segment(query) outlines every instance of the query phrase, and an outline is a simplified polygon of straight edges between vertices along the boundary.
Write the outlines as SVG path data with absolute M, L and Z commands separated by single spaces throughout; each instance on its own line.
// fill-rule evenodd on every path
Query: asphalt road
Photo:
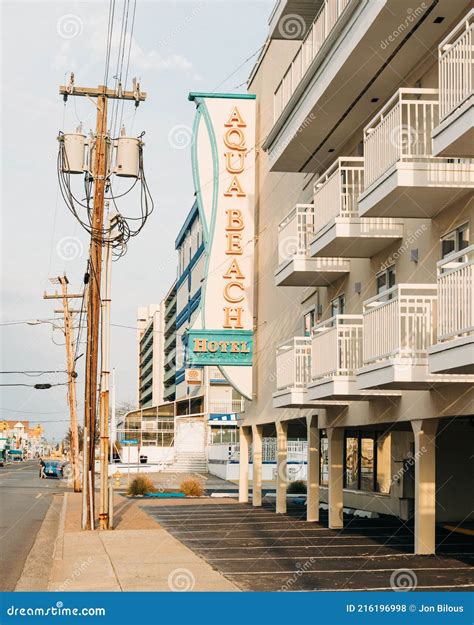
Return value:
M 22 571 L 27 557 L 34 543 L 36 536 L 51 502 L 53 495 L 59 493 L 64 493 L 65 490 L 56 479 L 40 480 L 38 476 L 38 461 L 26 461 L 4 465 L 0 470 L 0 591 L 13 591 Z
M 413 525 L 391 517 L 364 519 L 357 517 L 345 517 L 345 527 L 341 530 L 330 530 L 327 526 L 327 513 L 321 512 L 321 523 L 306 523 L 304 506 L 289 507 L 288 514 L 277 516 L 272 505 L 255 508 L 246 504 L 216 504 L 203 506 L 197 499 L 195 505 L 184 505 L 177 501 L 170 505 L 166 504 L 142 507 L 169 532 L 245 591 L 395 590 L 404 585 L 415 590 L 454 590 L 465 591 L 474 589 L 474 537 L 447 531 L 439 526 L 437 533 L 437 556 L 413 556 Z

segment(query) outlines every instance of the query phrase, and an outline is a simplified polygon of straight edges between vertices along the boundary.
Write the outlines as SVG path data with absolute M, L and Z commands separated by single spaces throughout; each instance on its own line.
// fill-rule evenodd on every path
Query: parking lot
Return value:
M 169 532 L 233 582 L 244 591 L 388 590 L 402 588 L 417 590 L 474 590 L 474 539 L 470 536 L 438 528 L 437 539 L 438 547 L 436 556 L 413 556 L 413 526 L 391 517 L 371 519 L 349 516 L 344 519 L 344 530 L 328 530 L 327 525 L 327 514 L 322 512 L 320 523 L 306 523 L 304 506 L 291 506 L 286 515 L 276 515 L 273 505 L 265 504 L 261 509 L 229 500 L 201 503 L 197 500 L 171 503 L 165 501 L 143 508 Z

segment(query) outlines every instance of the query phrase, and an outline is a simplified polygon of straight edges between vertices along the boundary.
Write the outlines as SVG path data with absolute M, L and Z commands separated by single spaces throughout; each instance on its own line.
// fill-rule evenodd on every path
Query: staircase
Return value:
M 174 463 L 166 467 L 165 471 L 175 473 L 207 473 L 208 471 L 207 461 L 204 453 L 196 452 L 176 452 Z

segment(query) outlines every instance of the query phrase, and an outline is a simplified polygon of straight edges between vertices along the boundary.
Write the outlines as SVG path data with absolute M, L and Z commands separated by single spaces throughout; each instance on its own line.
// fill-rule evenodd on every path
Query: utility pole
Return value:
M 70 415 L 71 445 L 71 456 L 73 471 L 73 482 L 74 492 L 81 492 L 81 488 L 79 464 L 79 451 L 78 428 L 76 405 L 76 378 L 74 348 L 73 328 L 71 311 L 69 307 L 69 299 L 74 298 L 82 298 L 82 294 L 68 294 L 68 279 L 65 275 L 50 279 L 51 284 L 61 284 L 61 294 L 50 295 L 44 292 L 43 299 L 62 299 L 63 309 L 65 342 L 66 346 L 67 367 L 68 381 L 68 399 Z
M 101 320 L 101 372 L 99 421 L 100 425 L 100 496 L 99 529 L 109 529 L 109 504 L 110 500 L 108 475 L 109 457 L 109 427 L 108 423 L 110 398 L 109 399 L 110 361 L 110 314 L 111 292 L 112 256 L 113 249 L 112 245 L 114 240 L 113 229 L 116 222 L 116 215 L 109 214 L 107 221 L 107 233 L 105 242 L 104 271 L 102 277 Z
M 107 176 L 108 150 L 110 138 L 107 132 L 107 105 L 109 99 L 134 100 L 137 105 L 146 98 L 146 94 L 141 92 L 137 84 L 134 91 L 124 91 L 119 83 L 117 90 L 110 89 L 105 85 L 99 85 L 98 88 L 77 87 L 72 77 L 68 86 L 60 86 L 59 92 L 65 100 L 70 96 L 81 96 L 91 100 L 96 97 L 95 105 L 97 109 L 95 145 L 95 160 L 92 173 L 94 184 L 94 197 L 92 217 L 92 229 L 90 245 L 90 269 L 87 328 L 86 371 L 85 383 L 84 424 L 88 432 L 88 449 L 87 468 L 92 491 L 95 483 L 95 441 L 97 405 L 98 345 L 101 302 L 101 279 L 105 188 Z M 93 529 L 91 522 L 94 517 L 94 498 L 91 492 L 85 500 L 88 512 L 86 529 Z M 104 512 L 102 513 L 101 527 L 109 526 Z M 101 418 L 101 428 L 104 423 Z

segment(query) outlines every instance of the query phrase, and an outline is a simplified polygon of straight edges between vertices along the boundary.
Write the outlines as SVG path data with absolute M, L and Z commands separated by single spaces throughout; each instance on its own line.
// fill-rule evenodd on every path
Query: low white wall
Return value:
M 239 481 L 239 465 L 237 462 L 229 463 L 224 461 L 218 462 L 213 462 L 209 458 L 209 473 L 217 476 L 223 479 L 231 481 Z M 306 480 L 307 476 L 307 464 L 287 464 L 288 470 L 289 481 L 302 480 Z M 272 481 L 276 480 L 276 463 L 264 463 L 262 466 L 262 481 Z M 253 480 L 253 464 L 249 463 L 249 479 Z

